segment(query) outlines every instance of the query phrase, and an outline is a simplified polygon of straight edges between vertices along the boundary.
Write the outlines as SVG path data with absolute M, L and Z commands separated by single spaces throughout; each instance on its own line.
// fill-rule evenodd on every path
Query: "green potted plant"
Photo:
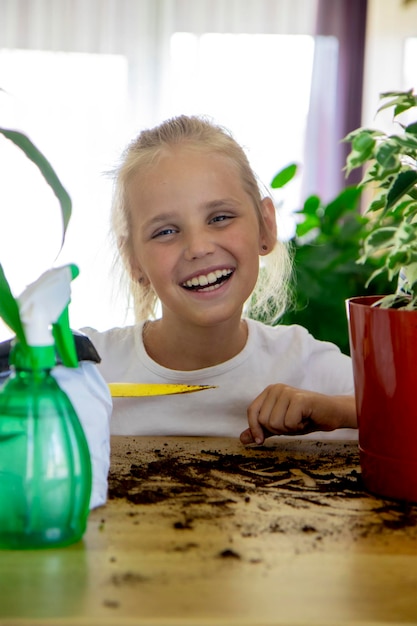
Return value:
M 398 285 L 396 292 L 382 296 L 350 298 L 347 302 L 350 343 L 352 356 L 359 430 L 359 444 L 362 473 L 365 486 L 371 491 L 380 495 L 417 502 L 417 409 L 414 397 L 417 380 L 417 370 L 415 366 L 415 352 L 417 344 L 417 121 L 405 123 L 401 121 L 403 114 L 417 107 L 417 96 L 411 91 L 381 93 L 381 104 L 378 110 L 391 109 L 398 131 L 391 134 L 368 128 L 358 128 L 344 139 L 352 145 L 347 159 L 346 170 L 365 167 L 360 187 L 370 198 L 364 213 L 371 217 L 371 228 L 363 243 L 359 264 L 372 258 L 378 259 L 380 266 L 369 276 L 368 283 L 383 272 Z
M 367 276 L 379 267 L 379 260 L 373 258 L 360 265 L 356 263 L 361 242 L 369 232 L 370 219 L 357 211 L 362 191 L 355 187 L 347 187 L 335 198 L 326 204 L 316 195 L 309 196 L 296 214 L 298 218 L 295 234 L 290 243 L 292 249 L 294 265 L 294 281 L 292 305 L 278 321 L 285 324 L 299 324 L 305 327 L 318 339 L 333 342 L 346 354 L 350 353 L 344 301 L 353 296 L 363 294 L 378 294 L 390 288 L 386 277 L 381 274 L 366 288 L 364 284 Z
M 378 275 L 369 286 L 365 287 L 366 278 L 380 266 L 380 260 L 371 258 L 360 265 L 356 263 L 362 241 L 370 230 L 370 219 L 359 212 L 358 207 L 361 196 L 361 189 L 355 186 L 348 186 L 327 204 L 316 194 L 308 196 L 296 212 L 297 222 L 294 235 L 288 243 L 292 253 L 294 269 L 292 279 L 290 305 L 283 315 L 274 323 L 279 324 L 299 324 L 307 328 L 312 335 L 318 339 L 331 342 L 337 345 L 343 353 L 350 354 L 349 340 L 346 321 L 345 302 L 350 297 L 362 294 L 369 295 L 378 294 L 390 290 L 391 286 L 384 274 Z M 270 184 L 271 188 L 275 189 L 284 187 L 293 180 L 299 168 L 296 164 L 292 164 L 277 172 Z M 246 314 L 260 320 L 258 312 L 249 306 Z

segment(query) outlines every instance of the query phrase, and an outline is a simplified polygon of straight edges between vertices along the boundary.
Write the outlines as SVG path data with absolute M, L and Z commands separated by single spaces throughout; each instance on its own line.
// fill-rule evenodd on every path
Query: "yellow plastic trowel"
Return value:
M 215 388 L 214 386 L 206 385 L 165 384 L 155 383 L 110 383 L 108 384 L 112 398 L 123 397 L 137 397 L 154 396 L 178 394 L 189 393 Z

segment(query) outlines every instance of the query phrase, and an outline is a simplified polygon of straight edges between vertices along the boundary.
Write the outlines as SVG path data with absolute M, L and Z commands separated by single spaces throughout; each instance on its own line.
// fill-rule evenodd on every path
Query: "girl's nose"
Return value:
M 209 234 L 203 231 L 194 231 L 188 233 L 186 237 L 184 255 L 187 260 L 191 260 L 204 257 L 205 255 L 213 253 L 215 247 Z

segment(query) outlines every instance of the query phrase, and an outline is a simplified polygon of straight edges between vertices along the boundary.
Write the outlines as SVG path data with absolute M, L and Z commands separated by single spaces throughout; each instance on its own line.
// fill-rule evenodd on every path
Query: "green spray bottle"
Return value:
M 58 353 L 63 365 L 77 368 L 78 362 L 73 337 L 69 327 L 68 312 L 71 280 L 78 275 L 77 266 L 70 265 L 50 270 L 26 288 L 19 298 L 14 298 L 0 265 L 0 315 L 15 333 L 16 338 L 10 358 L 11 376 L 0 390 L 0 549 L 25 549 L 64 546 L 79 541 L 86 530 L 92 483 L 91 461 L 87 442 L 81 424 L 69 399 L 51 374 Z

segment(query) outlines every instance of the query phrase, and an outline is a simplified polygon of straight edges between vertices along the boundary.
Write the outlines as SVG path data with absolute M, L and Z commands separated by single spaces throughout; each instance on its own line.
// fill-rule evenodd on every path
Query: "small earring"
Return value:
M 262 250 L 265 251 L 269 250 L 268 249 L 268 246 L 265 244 L 262 245 Z

